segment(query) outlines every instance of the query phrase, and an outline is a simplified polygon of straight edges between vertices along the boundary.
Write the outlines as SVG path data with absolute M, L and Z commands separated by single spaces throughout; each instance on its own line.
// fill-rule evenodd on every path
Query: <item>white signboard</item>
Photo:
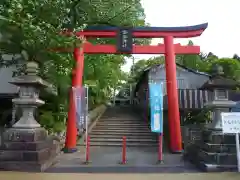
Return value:
M 240 147 L 239 142 L 240 124 L 240 112 L 230 112 L 226 113 L 221 113 L 222 121 L 222 125 L 223 133 L 230 134 L 228 133 L 235 134 L 236 144 L 237 159 L 238 163 L 238 172 L 240 172 Z
M 222 121 L 222 125 L 223 133 L 228 133 L 233 134 L 240 133 L 240 112 L 229 112 L 227 113 L 221 113 Z

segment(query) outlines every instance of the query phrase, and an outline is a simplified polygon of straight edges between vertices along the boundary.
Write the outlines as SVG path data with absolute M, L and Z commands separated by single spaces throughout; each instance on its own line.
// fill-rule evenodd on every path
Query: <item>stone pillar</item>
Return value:
M 48 137 L 48 135 L 45 129 L 41 127 L 39 123 L 35 120 L 34 115 L 34 111 L 41 105 L 45 102 L 39 99 L 39 95 L 40 89 L 46 87 L 46 83 L 37 75 L 38 71 L 38 67 L 37 63 L 33 62 L 28 62 L 26 69 L 26 74 L 15 78 L 10 82 L 15 85 L 20 87 L 19 97 L 12 100 L 15 105 L 21 108 L 22 112 L 22 117 L 14 124 L 12 128 L 6 130 L 3 134 L 3 139 L 2 146 L 0 152 L 0 169 L 6 170 L 27 171 L 44 171 L 47 167 L 51 165 L 52 161 L 59 151 L 57 144 L 54 142 L 52 137 Z

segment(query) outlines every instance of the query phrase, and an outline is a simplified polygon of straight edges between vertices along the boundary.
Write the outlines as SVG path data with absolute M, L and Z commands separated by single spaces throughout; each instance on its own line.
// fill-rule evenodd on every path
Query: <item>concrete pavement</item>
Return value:
M 61 173 L 28 173 L 8 172 L 0 172 L 0 180 L 17 180 L 15 179 L 22 180 L 30 179 L 37 180 L 55 180 L 53 179 L 62 180 L 68 180 L 66 179 L 77 180 L 83 179 L 86 180 L 97 180 L 95 179 L 102 180 L 123 180 L 121 179 L 130 180 L 162 180 L 160 179 L 169 180 L 202 180 L 215 180 L 213 179 L 222 180 L 239 180 L 240 178 L 240 173 L 195 173 L 189 174 L 185 173 L 179 174 L 164 174 L 166 173 L 160 174 L 113 174 L 90 174 Z
M 157 147 L 140 148 L 127 147 L 127 164 L 123 165 L 119 164 L 121 161 L 122 148 L 118 147 L 91 147 L 90 159 L 91 163 L 86 165 L 82 163 L 85 161 L 85 147 L 80 147 L 78 152 L 71 154 L 63 154 L 58 157 L 56 163 L 50 168 L 45 172 L 54 173 L 171 173 L 195 173 L 200 171 L 194 166 L 187 162 L 183 161 L 181 154 L 175 154 L 165 153 L 164 158 L 164 164 L 157 164 L 158 155 L 157 154 Z

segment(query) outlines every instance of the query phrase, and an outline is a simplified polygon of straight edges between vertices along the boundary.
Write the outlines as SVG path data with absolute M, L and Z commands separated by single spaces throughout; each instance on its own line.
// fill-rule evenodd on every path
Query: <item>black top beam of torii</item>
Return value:
M 208 23 L 204 23 L 202 24 L 190 26 L 186 26 L 172 27 L 126 27 L 108 26 L 101 25 L 99 26 L 90 26 L 84 29 L 84 31 L 116 31 L 120 29 L 130 29 L 134 32 L 146 32 L 144 31 L 151 32 L 182 32 L 193 31 L 204 30 L 208 27 Z

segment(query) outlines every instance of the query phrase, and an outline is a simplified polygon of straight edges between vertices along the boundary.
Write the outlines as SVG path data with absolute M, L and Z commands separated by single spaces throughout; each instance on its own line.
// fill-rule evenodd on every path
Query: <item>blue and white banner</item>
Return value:
M 79 131 L 84 131 L 85 127 L 86 127 L 87 119 L 86 120 L 87 107 L 86 88 L 84 87 L 72 87 L 74 100 L 75 104 L 76 112 L 76 119 L 77 127 Z
M 149 83 L 149 91 L 150 103 L 151 121 L 151 130 L 152 132 L 161 133 L 159 134 L 163 133 L 163 85 L 160 83 Z

